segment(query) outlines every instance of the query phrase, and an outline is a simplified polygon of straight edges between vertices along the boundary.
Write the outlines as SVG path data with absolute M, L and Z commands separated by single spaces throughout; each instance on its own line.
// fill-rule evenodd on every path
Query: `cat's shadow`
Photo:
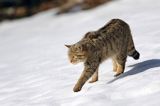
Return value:
M 160 67 L 160 59 L 150 59 L 152 60 L 147 60 L 133 65 L 127 66 L 130 67 L 134 67 L 132 69 L 126 72 L 119 76 L 108 82 L 108 84 L 109 84 L 119 79 L 132 75 L 138 74 L 142 72 L 147 71 L 149 69 L 157 67 Z

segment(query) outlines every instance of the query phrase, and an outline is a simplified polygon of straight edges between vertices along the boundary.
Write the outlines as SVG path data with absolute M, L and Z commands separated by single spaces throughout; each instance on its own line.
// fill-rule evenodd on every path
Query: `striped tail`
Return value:
M 134 58 L 135 60 L 139 59 L 140 55 L 140 54 L 135 48 L 134 43 L 132 37 L 133 36 L 130 36 L 128 44 L 128 56 L 130 56 Z
M 132 57 L 136 60 L 139 59 L 140 55 L 138 51 L 136 50 L 133 51 L 133 52 L 128 55 Z

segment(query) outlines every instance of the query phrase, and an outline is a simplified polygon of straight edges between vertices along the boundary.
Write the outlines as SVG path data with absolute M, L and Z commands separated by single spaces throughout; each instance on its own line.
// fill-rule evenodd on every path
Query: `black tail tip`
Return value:
M 134 53 L 133 58 L 136 60 L 138 60 L 140 56 L 140 53 L 136 51 L 136 53 Z

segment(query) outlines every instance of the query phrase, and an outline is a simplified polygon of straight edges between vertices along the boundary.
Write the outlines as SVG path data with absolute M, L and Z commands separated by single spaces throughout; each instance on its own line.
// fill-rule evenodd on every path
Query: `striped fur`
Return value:
M 76 92 L 80 91 L 82 87 L 89 78 L 92 77 L 91 83 L 97 81 L 98 79 L 98 68 L 101 63 L 105 60 L 109 58 L 112 58 L 113 64 L 113 69 L 116 73 L 115 76 L 117 76 L 123 73 L 125 68 L 125 64 L 126 62 L 127 56 L 130 56 L 134 58 L 134 59 L 138 59 L 140 55 L 135 48 L 130 29 L 128 24 L 123 21 L 119 19 L 112 19 L 111 21 L 107 23 L 104 27 L 100 28 L 99 30 L 86 33 L 84 37 L 78 42 L 72 45 L 66 45 L 69 49 L 68 54 L 70 62 L 73 63 L 84 62 L 84 70 L 81 75 L 73 90 Z

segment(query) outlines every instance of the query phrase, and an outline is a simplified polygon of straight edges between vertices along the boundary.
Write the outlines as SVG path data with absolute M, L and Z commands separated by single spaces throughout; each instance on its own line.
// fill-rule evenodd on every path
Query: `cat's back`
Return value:
M 110 50 L 108 51 L 118 51 L 115 49 L 120 47 L 118 46 L 121 46 L 126 45 L 128 38 L 130 38 L 131 37 L 129 25 L 127 23 L 120 19 L 114 19 L 110 20 L 107 24 L 96 31 L 92 31 L 85 34 L 85 35 L 80 42 L 85 43 L 83 44 L 88 44 L 89 47 L 86 48 L 92 48 L 90 47 L 94 46 L 93 48 L 97 50 L 97 48 L 100 49 L 106 48 Z
M 122 33 L 122 35 L 127 34 L 131 33 L 130 32 L 130 28 L 128 24 L 122 20 L 120 19 L 113 19 L 111 20 L 105 25 L 99 29 L 95 31 L 91 31 L 85 34 L 85 36 L 81 39 L 90 39 L 88 40 L 94 39 L 98 39 L 102 37 L 108 37 L 116 35 L 114 36 L 120 36 Z
M 105 33 L 109 32 L 113 32 L 125 30 L 127 31 L 128 30 L 129 32 L 130 29 L 128 24 L 122 20 L 120 19 L 113 19 L 111 20 L 104 26 L 97 31 Z

